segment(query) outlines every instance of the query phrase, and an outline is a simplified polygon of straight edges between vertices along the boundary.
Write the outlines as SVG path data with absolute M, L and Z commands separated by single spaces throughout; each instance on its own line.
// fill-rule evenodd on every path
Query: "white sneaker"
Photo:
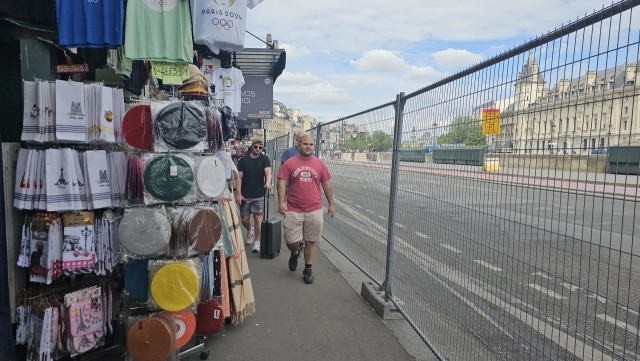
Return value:
M 257 253 L 260 252 L 260 241 L 255 241 L 253 247 L 252 251 L 253 253 Z
M 246 241 L 247 246 L 248 245 L 252 245 L 250 244 L 254 243 L 254 239 L 255 233 L 254 234 L 254 229 L 253 227 L 248 231 Z

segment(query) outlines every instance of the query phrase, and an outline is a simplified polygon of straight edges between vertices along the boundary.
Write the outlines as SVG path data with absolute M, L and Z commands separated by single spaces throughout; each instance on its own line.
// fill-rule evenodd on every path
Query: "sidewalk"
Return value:
M 282 253 L 273 259 L 261 259 L 258 253 L 248 253 L 247 256 L 256 303 L 256 312 L 236 326 L 229 324 L 219 333 L 206 339 L 204 349 L 209 352 L 209 360 L 250 360 L 277 361 L 298 359 L 313 360 L 388 360 L 392 361 L 411 360 L 438 360 L 405 320 L 382 320 L 359 294 L 362 282 L 370 280 L 327 243 L 323 241 L 318 247 L 313 267 L 315 282 L 309 286 L 302 281 L 302 271 L 304 264 L 301 258 L 297 271 L 291 272 L 288 267 L 289 252 L 282 239 Z M 270 204 L 270 216 L 277 215 L 277 203 L 272 196 Z M 200 360 L 197 353 L 181 359 L 191 361 Z

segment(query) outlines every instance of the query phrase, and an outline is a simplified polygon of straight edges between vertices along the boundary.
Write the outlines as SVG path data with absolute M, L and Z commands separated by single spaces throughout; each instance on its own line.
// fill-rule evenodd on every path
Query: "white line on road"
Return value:
M 532 273 L 532 275 L 537 276 L 539 276 L 546 279 L 550 279 L 550 277 L 545 274 L 541 272 L 536 272 Z
M 579 286 L 570 284 L 568 283 L 563 282 L 561 285 L 566 288 L 573 292 L 579 290 L 580 288 Z
M 417 235 L 421 238 L 427 239 L 431 238 L 430 236 L 420 232 L 416 232 L 416 236 Z
M 555 292 L 536 284 L 528 284 L 528 286 L 534 288 L 534 289 L 547 295 L 561 300 L 566 298 Z
M 445 244 L 440 244 L 440 246 L 446 249 L 456 253 L 462 253 L 462 251 L 452 246 Z
M 473 261 L 494 271 L 498 271 L 499 272 L 503 270 L 499 267 L 493 265 L 484 261 L 480 260 L 475 260 Z
M 605 314 L 597 314 L 596 317 L 606 322 L 610 323 L 627 331 L 637 336 L 639 336 L 640 335 L 637 328 L 634 327 L 622 321 L 618 320 L 611 316 L 609 316 Z

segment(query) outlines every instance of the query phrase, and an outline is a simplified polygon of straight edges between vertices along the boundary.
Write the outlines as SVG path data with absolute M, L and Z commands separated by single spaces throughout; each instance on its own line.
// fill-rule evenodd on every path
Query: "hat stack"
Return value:
M 204 94 L 209 95 L 208 89 L 209 81 L 196 65 L 190 63 L 188 67 L 189 69 L 190 77 L 184 81 L 182 85 L 178 89 L 181 96 L 194 95 L 202 95 Z

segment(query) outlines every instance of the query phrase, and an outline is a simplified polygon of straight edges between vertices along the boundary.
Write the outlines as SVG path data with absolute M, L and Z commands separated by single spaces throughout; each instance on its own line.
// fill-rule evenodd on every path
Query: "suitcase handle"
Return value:
M 269 200 L 268 191 L 265 187 L 264 198 L 264 203 L 265 207 L 264 214 L 265 212 L 264 219 L 268 219 L 269 217 Z

